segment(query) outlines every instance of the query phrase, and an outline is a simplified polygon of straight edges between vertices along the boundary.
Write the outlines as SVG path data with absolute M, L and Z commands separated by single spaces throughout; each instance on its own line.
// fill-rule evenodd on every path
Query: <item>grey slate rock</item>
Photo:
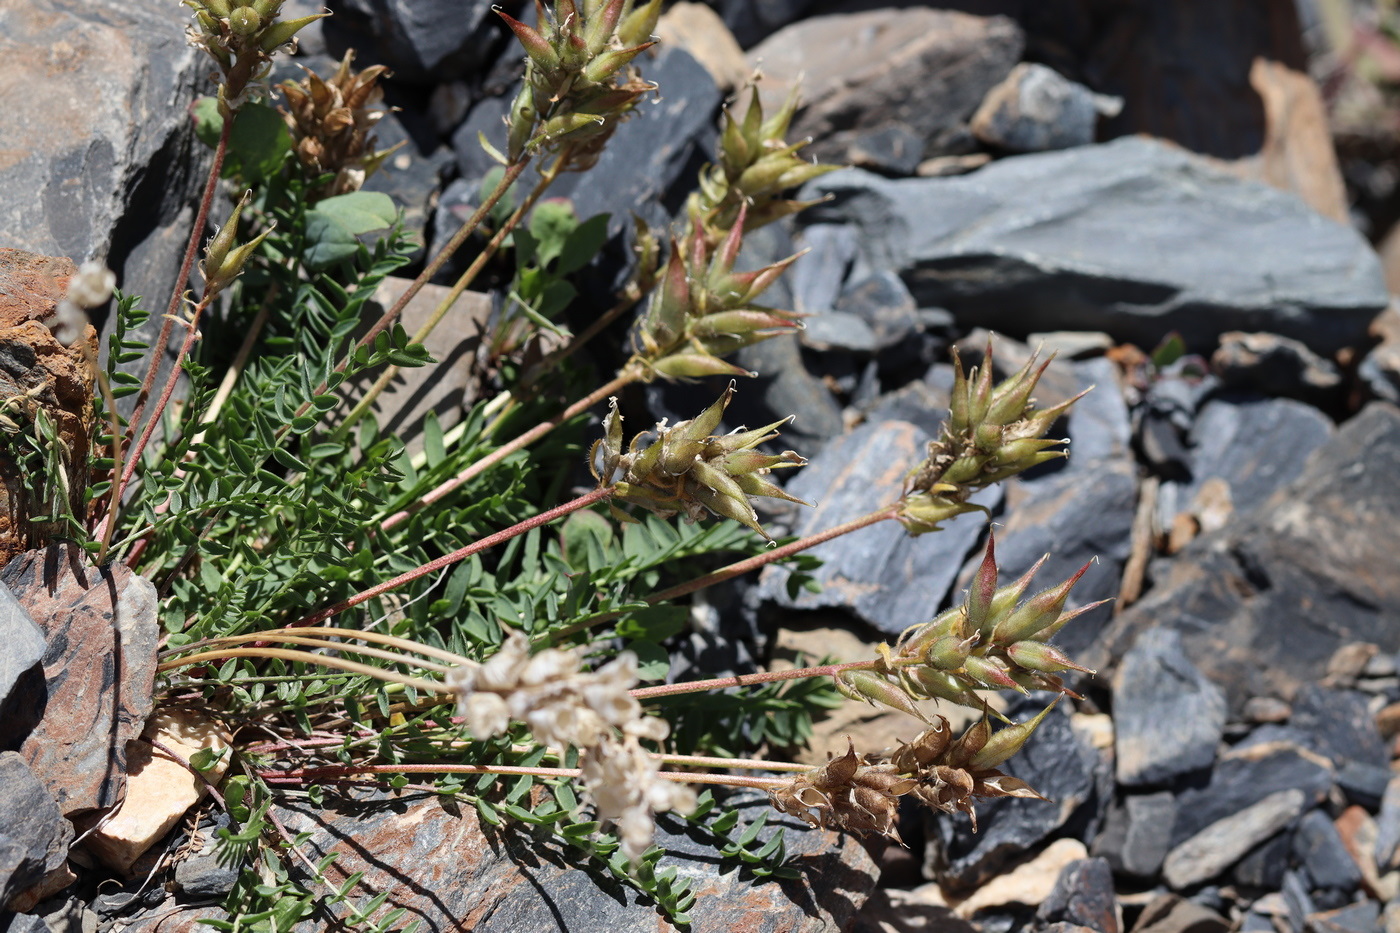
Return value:
M 1333 821 L 1321 810 L 1312 810 L 1304 815 L 1292 835 L 1294 855 L 1315 887 L 1336 889 L 1349 894 L 1362 884 L 1361 871 L 1347 849 Z
M 1180 634 L 1165 628 L 1146 631 L 1124 658 L 1113 676 L 1116 779 L 1124 787 L 1169 784 L 1173 779 L 1213 764 L 1227 715 L 1224 693 L 1197 669 L 1183 651 Z
M 62 865 L 73 837 L 72 827 L 62 816 L 56 802 L 19 753 L 4 750 L 0 755 L 0 909 L 16 895 L 38 882 L 49 872 Z
M 1138 878 L 1149 879 L 1156 876 L 1169 849 L 1177 809 L 1172 792 L 1164 791 L 1150 794 L 1129 794 L 1109 810 L 1102 830 L 1094 842 L 1091 853 L 1106 859 L 1115 872 Z
M 1090 858 L 1071 863 L 1063 869 L 1050 894 L 1040 905 L 1036 912 L 1037 924 L 1070 924 L 1102 933 L 1119 933 L 1119 927 L 1113 875 L 1108 862 L 1101 858 Z
M 388 65 L 399 82 L 430 85 L 485 71 L 492 61 L 495 51 L 503 47 L 505 31 L 492 12 L 489 0 L 337 0 L 330 4 L 335 14 L 324 26 L 327 40 L 338 55 L 345 46 L 359 50 L 361 66 L 376 63 Z M 517 4 L 511 4 L 508 12 L 518 14 Z
M 743 48 L 749 48 L 783 27 L 795 21 L 807 13 L 814 4 L 814 0 L 717 0 L 712 4 L 720 14 L 725 24 Z
M 1010 152 L 1023 153 L 1063 149 L 1093 143 L 1101 100 L 1090 89 L 1061 75 L 1045 65 L 1024 62 L 1015 66 L 1006 78 L 988 93 L 971 120 L 971 131 L 984 143 Z
M 1188 888 L 1214 877 L 1222 872 L 1256 845 L 1283 829 L 1299 816 L 1306 804 L 1305 794 L 1296 788 L 1276 792 L 1231 815 L 1211 824 L 1173 848 L 1163 864 L 1162 875 L 1168 885 L 1177 890 Z
M 1247 513 L 1263 503 L 1280 487 L 1295 480 L 1302 472 L 1308 455 L 1328 442 L 1335 433 L 1333 422 L 1313 407 L 1288 399 L 1221 397 L 1207 401 L 1196 416 L 1189 435 L 1190 477 L 1183 481 L 1164 481 L 1158 493 L 1165 527 L 1176 513 L 1200 507 L 1203 501 L 1225 487 L 1233 513 Z
M 908 337 L 921 323 L 916 303 L 901 279 L 889 271 L 873 273 L 849 284 L 840 295 L 835 308 L 860 315 L 876 333 L 879 347 L 883 350 L 894 348 Z
M 1068 709 L 1061 703 L 1045 719 L 1017 754 L 1001 770 L 1026 782 L 1054 803 L 1029 799 L 1001 798 L 976 802 L 979 832 L 973 833 L 971 823 L 965 814 L 930 816 L 925 857 L 925 873 L 950 890 L 961 891 L 980 886 L 1026 852 L 1033 849 L 1053 834 L 1089 837 L 1096 833 L 1101 813 L 1105 810 L 1112 783 L 1103 779 L 1100 755 L 1071 727 Z M 1052 697 L 1042 692 L 1010 703 L 1005 714 L 1014 721 L 1024 721 L 1039 712 Z
M 1310 895 L 1306 877 L 1295 868 L 1286 872 L 1281 888 L 1281 892 L 1288 911 L 1288 921 L 1294 930 L 1301 931 L 1306 929 L 1307 921 L 1317 910 L 1317 906 Z
M 360 907 L 378 891 L 390 894 L 379 915 L 400 907 L 406 911 L 394 928 L 416 921 L 423 932 L 470 930 L 479 933 L 561 930 L 663 933 L 677 929 L 662 918 L 656 907 L 591 863 L 576 849 L 563 847 L 547 836 L 534 837 L 517 826 L 498 830 L 479 824 L 474 807 L 445 806 L 436 799 L 409 796 L 375 801 L 330 799 L 324 808 L 290 800 L 275 811 L 292 832 L 311 832 L 306 849 L 313 859 L 333 850 L 340 855 L 329 876 L 341 883 L 350 871 L 366 872 L 353 901 Z M 655 841 L 669 850 L 661 867 L 673 867 L 700 892 L 689 933 L 726 933 L 738 929 L 791 933 L 815 933 L 846 928 L 875 885 L 875 863 L 853 837 L 811 829 L 795 818 L 777 815 L 758 794 L 731 800 L 745 825 L 765 812 L 768 818 L 760 840 L 781 831 L 799 879 L 767 883 L 716 859 L 703 834 L 686 832 L 688 824 L 664 816 Z M 166 904 L 132 918 L 132 933 L 155 933 Z M 301 933 L 325 930 L 325 917 L 315 917 L 293 928 Z M 193 915 L 221 916 L 212 904 Z
M 980 539 L 986 518 L 973 512 L 947 522 L 941 532 L 911 538 L 897 521 L 884 521 L 819 545 L 809 552 L 826 563 L 812 575 L 822 587 L 821 593 L 800 592 L 795 600 L 787 594 L 788 570 L 775 566 L 766 568 L 761 578 L 763 596 L 785 609 L 843 608 L 888 636 L 898 634 L 908 627 L 931 619 L 950 591 L 959 567 Z M 929 435 L 912 424 L 896 421 L 864 425 L 834 440 L 786 487 L 789 493 L 816 505 L 800 512 L 793 534 L 808 536 L 871 512 L 898 499 L 906 472 L 923 458 Z M 1000 499 L 999 491 L 994 486 L 973 498 L 990 507 Z
M 1400 775 L 1395 775 L 1390 781 L 1384 793 L 1380 807 L 1376 817 L 1377 833 L 1374 852 L 1376 861 L 1380 871 L 1384 872 L 1400 867 Z
M 0 652 L 0 750 L 17 748 L 29 730 L 37 724 L 42 707 L 43 675 L 40 664 L 46 648 L 44 632 L 36 625 L 8 587 L 0 582 L 0 644 L 5 644 L 5 650 Z
M 1230 879 L 1234 883 L 1254 890 L 1277 891 L 1281 885 L 1293 850 L 1292 833 L 1281 833 L 1261 843 L 1239 860 L 1231 870 Z
M 864 356 L 873 355 L 879 348 L 878 338 L 868 323 L 858 315 L 841 311 L 829 311 L 812 315 L 804 321 L 805 328 L 799 336 L 803 345 L 821 351 L 837 350 Z
M 1233 177 L 1182 150 L 1148 139 L 1126 138 L 1102 145 L 1003 159 L 967 177 L 890 180 L 850 169 L 814 180 L 802 190 L 803 197 L 835 196 L 809 213 L 808 222 L 855 222 L 870 266 L 900 271 L 919 303 L 947 307 L 962 320 L 1016 334 L 1054 329 L 1099 330 L 1141 346 L 1155 346 L 1168 332 L 1178 331 L 1193 349 L 1210 349 L 1224 331 L 1265 331 L 1299 339 L 1321 354 L 1364 342 L 1368 324 L 1388 301 L 1378 258 L 1358 233 L 1319 216 L 1290 194 Z
M 857 253 L 858 247 L 855 230 L 849 226 L 837 224 L 816 224 L 802 228 L 798 245 L 808 251 L 787 273 L 793 297 L 792 309 L 802 313 L 818 313 L 832 310 L 835 306 L 848 270 Z
M 883 174 L 897 177 L 913 175 L 922 161 L 925 149 L 924 140 L 909 126 L 896 120 L 872 131 L 842 134 L 852 165 Z
M 767 79 L 758 86 L 767 112 L 774 112 L 800 77 L 803 103 L 794 117 L 789 138 L 813 137 L 809 152 L 823 161 L 848 164 L 860 153 L 870 133 L 893 127 L 923 141 L 924 157 L 939 147 L 939 139 L 950 134 L 965 134 L 965 124 L 990 88 L 1002 80 L 1020 58 L 1025 38 L 1016 24 L 1003 16 L 983 17 L 913 5 L 905 7 L 830 12 L 804 19 L 771 36 L 748 53 L 750 65 L 760 65 Z
M 1361 806 L 1372 813 L 1378 808 L 1393 773 L 1389 767 L 1347 760 L 1337 769 L 1336 784 L 1348 802 Z
M 1009 581 L 1030 569 L 1047 552 L 1050 556 L 1036 577 L 1035 588 L 1053 585 L 1068 579 L 1086 563 L 1097 560 L 1075 587 L 1066 605 L 1072 609 L 1118 594 L 1122 567 L 1128 557 L 1137 476 L 1125 461 L 1098 461 L 1093 468 L 1067 470 L 1030 480 L 1017 480 L 1007 484 L 1004 518 L 997 533 L 997 556 L 1003 578 Z M 1105 605 L 1078 617 L 1053 637 L 1053 643 L 1077 661 L 1111 619 L 1111 605 Z M 964 567 L 962 579 L 968 580 L 972 561 Z
M 7 11 L 0 46 L 0 86 L 17 89 L 0 109 L 0 139 L 15 141 L 0 166 L 0 246 L 103 263 L 117 273 L 118 287 L 128 294 L 144 296 L 151 320 L 127 337 L 155 340 L 194 218 L 194 204 L 206 176 L 210 153 L 195 141 L 188 109 L 198 92 L 211 93 L 205 58 L 185 41 L 185 12 L 161 0 L 93 0 L 78 5 L 49 2 L 17 5 Z M 128 371 L 145 372 L 145 359 L 127 365 Z
M 1400 519 L 1400 488 L 1388 478 L 1400 474 L 1400 411 L 1375 402 L 1345 424 L 1309 458 L 1297 479 L 1276 491 L 1265 504 L 1214 532 L 1197 538 L 1172 560 L 1145 598 L 1117 617 L 1082 663 L 1103 670 L 1125 652 L 1139 633 L 1158 625 L 1180 630 L 1188 657 L 1225 690 L 1233 712 L 1252 696 L 1289 696 L 1303 683 L 1318 680 L 1326 673 L 1327 661 L 1341 645 L 1369 641 L 1385 652 L 1400 650 L 1400 630 L 1393 622 L 1400 610 L 1400 551 L 1393 546 L 1393 530 Z
M 1367 353 L 1358 367 L 1357 376 L 1371 397 L 1395 404 L 1400 404 L 1400 344 L 1388 341 L 1380 344 Z
M 240 867 L 220 858 L 215 840 L 211 837 L 202 850 L 177 863 L 174 875 L 176 885 L 184 896 L 191 898 L 213 897 L 221 898 L 232 890 L 240 874 Z
M 913 424 L 931 436 L 935 435 L 945 420 L 948 408 L 948 388 L 944 385 L 934 385 L 929 378 L 911 382 L 897 389 L 882 394 L 864 406 L 858 406 L 867 422 L 903 421 Z
M 54 933 L 43 917 L 25 913 L 9 914 L 9 922 L 4 928 L 4 933 Z M 1 920 L 4 915 L 0 915 Z
M 1293 714 L 1288 725 L 1308 734 L 1316 743 L 1316 747 L 1338 767 L 1349 762 L 1385 767 L 1390 763 L 1389 750 L 1377 727 L 1366 695 L 1358 691 L 1333 689 L 1315 684 L 1303 684 L 1293 699 Z
M 1304 343 L 1274 334 L 1229 332 L 1221 336 L 1221 345 L 1211 357 L 1212 368 L 1226 388 L 1254 390 L 1269 396 L 1298 399 L 1314 405 L 1329 405 L 1340 401 L 1344 388 L 1340 371 L 1336 365 L 1312 352 Z
M 1305 806 L 1310 807 L 1325 800 L 1332 785 L 1332 773 L 1312 757 L 1290 748 L 1245 750 L 1224 755 L 1213 769 L 1205 786 L 1184 788 L 1177 793 L 1177 817 L 1173 824 L 1172 843 L 1173 848 L 1217 822 L 1252 806 L 1269 795 L 1286 790 L 1297 790 L 1302 793 Z

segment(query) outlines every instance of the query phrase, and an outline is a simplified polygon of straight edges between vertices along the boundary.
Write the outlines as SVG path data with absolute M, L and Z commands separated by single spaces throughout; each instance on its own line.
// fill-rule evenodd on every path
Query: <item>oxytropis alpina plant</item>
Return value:
M 940 811 L 972 813 L 977 798 L 1036 794 L 999 770 L 1045 716 L 995 729 L 983 693 L 1001 688 L 1065 690 L 1057 674 L 1077 667 L 1047 640 L 1082 610 L 1065 610 L 1075 578 L 1028 597 L 1031 576 L 1000 586 L 992 541 L 966 600 L 858 662 L 681 683 L 662 684 L 671 615 L 651 608 L 879 521 L 900 521 L 910 534 L 929 533 L 972 506 L 973 491 L 1064 453 L 1061 441 L 1043 437 L 1072 402 L 1038 411 L 1031 396 L 1044 367 L 1035 362 L 994 385 L 990 347 L 979 369 L 957 375 L 949 422 L 894 502 L 830 531 L 766 549 L 730 521 L 766 537 L 757 509 L 764 498 L 795 501 L 773 478 L 803 458 L 766 449 L 783 423 L 724 430 L 733 384 L 695 417 L 626 437 L 616 402 L 602 417 L 602 436 L 589 452 L 594 488 L 563 493 L 579 458 L 570 438 L 490 469 L 636 382 L 742 373 L 725 356 L 800 326 L 799 315 L 757 303 L 795 256 L 749 272 L 735 272 L 745 233 L 804 207 L 787 192 L 832 167 L 807 163 L 785 137 L 797 100 L 766 117 L 754 94 L 742 116 L 726 111 L 718 153 L 673 231 L 637 229 L 638 273 L 605 320 L 643 301 L 628 360 L 609 382 L 505 444 L 494 435 L 514 408 L 540 401 L 522 381 L 474 409 L 453 440 L 425 424 L 425 454 L 411 459 L 368 416 L 369 403 L 397 366 L 423 363 L 422 331 L 410 338 L 395 322 L 404 305 L 490 215 L 493 235 L 435 312 L 434 323 L 523 221 L 559 172 L 586 169 L 652 86 L 638 74 L 661 1 L 564 0 L 530 26 L 505 18 L 526 51 L 525 75 L 496 153 L 504 178 L 393 307 L 362 334 L 363 301 L 409 254 L 395 234 L 371 247 L 353 230 L 332 262 L 306 256 L 307 214 L 334 215 L 321 198 L 363 205 L 375 196 L 352 190 L 385 159 L 372 140 L 380 68 L 353 73 L 348 56 L 333 74 L 283 86 L 290 143 L 259 196 L 241 199 L 204 253 L 205 290 L 188 314 L 176 292 L 160 340 L 184 327 L 176 368 L 189 359 L 196 382 L 189 406 L 160 437 L 174 376 L 146 418 L 138 403 L 127 460 L 113 426 L 114 474 L 103 540 L 123 525 L 112 552 L 159 581 L 169 646 L 160 666 L 168 700 L 203 704 L 271 739 L 262 747 L 240 740 L 231 808 L 246 842 L 278 830 L 266 814 L 275 786 L 383 779 L 468 800 L 488 822 L 506 817 L 547 828 L 681 913 L 650 848 L 656 812 L 690 810 L 694 783 L 763 788 L 778 809 L 826 827 L 896 836 L 895 804 L 908 796 Z M 923 731 L 891 751 L 849 749 L 819 768 L 749 756 L 687 737 L 687 715 L 664 697 L 806 679 L 835 703 L 835 692 L 910 713 Z M 233 122 L 266 73 L 269 54 L 313 18 L 280 23 L 278 0 L 187 0 L 197 17 L 191 36 L 218 64 L 223 128 L 182 283 L 193 265 Z M 272 315 L 264 344 L 255 325 L 217 394 L 206 381 L 220 357 L 193 355 L 201 314 L 217 299 L 236 321 Z M 620 521 L 639 514 L 643 527 L 618 533 L 601 515 L 573 515 L 598 534 L 580 546 L 548 526 L 557 519 L 606 503 Z M 738 551 L 752 556 L 656 593 L 657 581 L 688 576 L 679 561 Z M 389 368 L 342 420 L 336 391 L 372 365 Z M 925 702 L 963 704 L 985 715 L 957 738 Z M 537 159 L 540 176 L 504 221 L 494 205 Z M 593 326 L 547 360 L 540 379 L 600 329 Z M 267 861 L 249 896 L 277 898 Z M 710 532 L 672 526 L 674 518 L 719 529 L 707 545 L 684 549 Z M 581 782 L 590 813 L 575 798 L 569 782 Z

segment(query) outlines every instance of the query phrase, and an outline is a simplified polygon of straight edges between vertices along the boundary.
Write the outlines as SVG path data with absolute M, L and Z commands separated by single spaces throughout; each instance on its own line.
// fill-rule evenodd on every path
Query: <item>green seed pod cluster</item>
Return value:
M 681 242 L 672 241 L 669 261 L 644 313 L 640 318 L 634 340 L 637 349 L 633 360 L 647 376 L 673 379 L 720 375 L 749 376 L 754 374 L 721 359 L 739 348 L 800 328 L 798 313 L 755 305 L 755 300 L 798 258 L 798 254 L 751 272 L 735 272 L 733 266 L 741 248 L 745 229 L 745 212 L 742 208 L 734 225 L 717 247 L 710 247 L 704 235 L 694 235 Z
M 698 189 L 688 199 L 689 235 L 699 230 L 716 244 L 738 220 L 741 211 L 746 212 L 750 231 L 802 210 L 814 203 L 782 198 L 783 193 L 841 166 L 808 162 L 798 154 L 811 140 L 802 140 L 790 145 L 784 139 L 799 102 L 795 90 L 778 112 L 765 118 L 757 89 L 751 88 L 750 102 L 742 118 L 736 118 L 730 108 L 725 108 L 717 161 L 701 170 Z
M 312 22 L 329 14 L 320 13 L 285 21 L 278 20 L 283 0 L 182 0 L 183 4 L 194 11 L 194 23 L 186 30 L 190 44 L 202 49 L 214 59 L 222 75 L 218 95 L 220 113 L 227 121 L 239 109 L 251 90 L 266 77 L 271 63 L 271 55 L 278 49 L 294 42 L 296 33 Z
M 552 10 L 536 0 L 537 28 L 525 24 L 497 9 L 498 13 L 519 40 L 527 55 L 524 85 L 510 108 L 507 149 L 503 155 L 482 138 L 483 147 L 503 164 L 515 163 L 535 151 L 570 146 L 569 168 L 579 170 L 590 167 L 619 123 L 629 114 L 641 96 L 656 89 L 627 68 L 639 54 L 654 44 L 649 38 L 661 11 L 661 0 L 653 0 L 635 9 L 631 0 L 558 0 Z
M 789 419 L 755 430 L 741 430 L 716 436 L 722 416 L 735 391 L 732 383 L 719 400 L 697 417 L 668 427 L 660 423 L 653 432 L 638 434 L 625 449 L 623 445 L 622 425 L 615 398 L 604 421 L 605 437 L 594 444 L 590 454 L 590 468 L 601 485 L 615 487 L 613 499 L 639 506 L 666 518 L 681 513 L 691 522 L 714 516 L 736 520 L 770 540 L 758 521 L 750 497 L 770 497 L 804 504 L 764 478 L 772 469 L 804 465 L 806 461 L 792 450 L 769 456 L 754 449 L 759 445 L 778 436 L 775 430 Z M 619 510 L 616 517 L 627 519 Z
M 1047 641 L 1073 619 L 1106 602 L 1102 600 L 1067 612 L 1065 608 L 1070 592 L 1087 569 L 1087 564 L 1068 580 L 1023 599 L 1043 560 L 1015 582 L 999 587 L 993 538 L 989 537 L 986 553 L 963 604 L 949 609 L 931 621 L 910 627 L 900 637 L 892 648 L 881 644 L 877 658 L 866 666 L 844 670 L 834 674 L 835 687 L 847 697 L 905 712 L 928 721 L 916 704 L 921 700 L 942 700 L 991 713 L 978 691 L 1010 689 L 1025 694 L 1035 689 L 1067 693 L 1059 674 L 1069 669 L 1093 674 L 1070 659 Z
M 1012 689 L 1025 694 L 1033 689 L 1064 691 L 1059 674 L 1067 670 L 1094 673 L 1072 661 L 1047 641 L 1071 621 L 1107 601 L 1098 601 L 1066 612 L 1065 606 L 1072 589 L 1089 567 L 1088 563 L 1066 581 L 1023 598 L 1044 558 L 1013 583 L 999 587 L 994 539 L 990 534 L 985 555 L 963 604 L 945 611 L 932 621 L 911 627 L 901 635 L 886 669 L 937 697 L 965 704 L 975 690 Z
M 1046 410 L 1036 410 L 1031 394 L 1053 356 L 1038 366 L 1036 353 L 1017 373 L 995 387 L 992 383 L 992 348 L 989 341 L 983 364 L 965 375 L 955 347 L 953 352 L 955 376 L 949 415 L 938 438 L 928 444 L 927 456 L 909 475 L 906 492 L 900 504 L 899 518 L 911 535 L 939 530 L 941 523 L 964 512 L 981 510 L 966 500 L 972 492 L 1052 459 L 1067 456 L 1067 440 L 1042 437 L 1050 428 L 1084 393 Z

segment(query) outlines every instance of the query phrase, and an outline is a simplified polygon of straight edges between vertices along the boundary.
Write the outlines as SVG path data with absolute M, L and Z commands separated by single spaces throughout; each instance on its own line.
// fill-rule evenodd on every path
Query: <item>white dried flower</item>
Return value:
M 462 665 L 447 672 L 443 684 L 457 696 L 457 714 L 478 739 L 505 733 L 511 720 L 527 723 L 536 740 L 553 748 L 578 748 L 584 789 L 596 807 L 599 818 L 615 824 L 628 858 L 635 862 L 652 842 L 654 811 L 693 809 L 696 795 L 687 787 L 658 777 L 659 766 L 639 740 L 662 741 L 670 731 L 666 721 L 645 715 L 640 704 L 628 693 L 637 683 L 638 661 L 627 651 L 594 672 L 581 671 L 579 653 L 549 648 L 531 657 L 528 642 L 521 633 L 511 633 L 497 654 L 483 664 Z
M 58 302 L 54 314 L 46 323 L 57 341 L 65 346 L 71 346 L 81 339 L 90 321 L 85 309 L 99 307 L 109 300 L 116 282 L 115 274 L 97 262 L 88 261 L 82 264 L 69 281 L 66 297 Z
M 68 299 L 82 308 L 89 309 L 101 306 L 111 298 L 116 282 L 116 275 L 98 262 L 89 261 L 82 264 L 75 275 L 70 280 L 67 292 Z

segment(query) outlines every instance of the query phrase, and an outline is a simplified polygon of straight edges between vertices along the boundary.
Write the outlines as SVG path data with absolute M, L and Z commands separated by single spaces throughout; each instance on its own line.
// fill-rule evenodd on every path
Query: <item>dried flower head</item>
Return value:
M 373 129 L 387 111 L 376 107 L 383 99 L 383 91 L 377 81 L 388 72 L 384 65 L 376 65 L 357 72 L 351 70 L 355 51 L 347 50 L 333 75 L 325 80 L 307 68 L 305 82 L 285 82 L 278 86 L 288 102 L 283 115 L 292 136 L 297 160 L 308 180 L 332 173 L 335 179 L 308 192 L 309 202 L 358 190 L 402 144 L 376 151 Z
M 989 340 L 983 364 L 965 375 L 955 347 L 953 351 L 955 378 L 949 416 L 937 440 L 929 442 L 926 459 L 910 473 L 898 517 L 912 535 L 938 530 L 940 523 L 961 513 L 981 509 L 966 500 L 972 492 L 1052 459 L 1068 456 L 1062 439 L 1047 439 L 1042 436 L 1084 393 L 1051 408 L 1037 411 L 1031 395 L 1041 375 L 1053 360 L 1053 356 L 1037 367 L 1037 354 L 1033 354 L 1021 370 L 994 388 L 992 382 L 992 348 Z
M 1032 720 L 993 732 L 986 718 L 969 727 L 960 737 L 954 738 L 947 720 L 939 715 L 914 741 L 900 744 L 886 756 L 858 755 L 848 737 L 848 752 L 769 791 L 770 801 L 778 811 L 798 816 L 813 825 L 861 834 L 876 833 L 900 842 L 896 824 L 898 797 L 909 794 L 931 808 L 947 813 L 966 812 L 976 830 L 975 798 L 1015 797 L 1045 799 L 1025 782 L 999 771 L 997 767 L 1016 753 L 1053 708 L 1054 702 Z
M 733 519 L 769 538 L 759 523 L 750 498 L 767 497 L 803 503 L 764 478 L 772 469 L 803 465 L 806 461 L 792 450 L 770 456 L 753 448 L 778 436 L 776 430 L 789 419 L 754 430 L 740 429 L 725 435 L 714 434 L 735 391 L 732 382 L 720 399 L 697 417 L 669 427 L 658 423 L 653 434 L 638 434 L 624 450 L 621 419 L 615 398 L 604 421 L 605 437 L 593 445 L 589 465 L 600 484 L 615 487 L 614 499 L 637 505 L 666 518 L 681 513 L 691 522 L 713 515 Z
M 481 739 L 505 733 L 511 722 L 526 722 L 537 742 L 560 749 L 578 748 L 584 788 L 597 807 L 599 817 L 617 825 L 627 855 L 634 863 L 651 843 L 654 811 L 693 809 L 695 798 L 690 788 L 658 777 L 659 762 L 648 755 L 639 740 L 662 741 L 670 729 L 664 720 L 644 715 L 640 705 L 629 692 L 637 683 L 637 658 L 628 651 L 594 671 L 581 671 L 579 653 L 549 648 L 531 656 L 527 640 L 519 632 L 511 633 L 499 651 L 484 663 L 460 666 L 449 671 L 443 681 L 457 698 L 457 712 L 474 736 Z
M 770 802 L 779 811 L 800 817 L 812 825 L 862 834 L 875 833 L 900 841 L 895 823 L 900 795 L 913 791 L 918 785 L 914 778 L 897 774 L 890 763 L 872 763 L 854 751 L 853 744 L 849 744 L 847 754 L 831 760 L 825 765 L 800 775 L 788 783 L 769 791 Z

